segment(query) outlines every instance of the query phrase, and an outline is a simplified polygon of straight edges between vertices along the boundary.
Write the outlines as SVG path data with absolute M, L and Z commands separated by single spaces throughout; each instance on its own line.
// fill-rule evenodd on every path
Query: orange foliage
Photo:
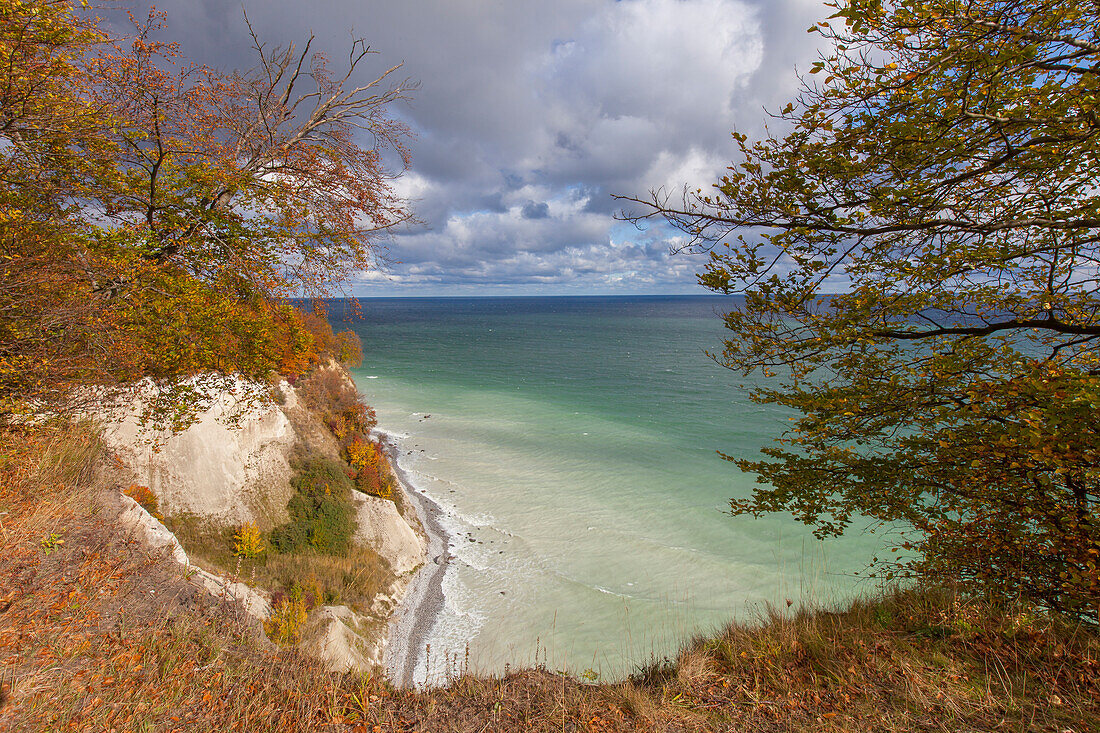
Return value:
M 152 39 L 164 27 L 164 14 L 152 14 L 126 44 L 108 44 L 97 25 L 62 0 L 34 0 L 0 6 L 0 120 L 7 139 L 21 140 L 0 150 L 0 255 L 6 271 L 0 295 L 0 413 L 27 412 L 70 395 L 74 385 L 127 383 L 147 376 L 164 381 L 208 371 L 261 377 L 275 370 L 296 377 L 327 355 L 354 360 L 357 348 L 351 336 L 327 334 L 327 344 L 318 344 L 308 319 L 287 302 L 291 295 L 322 296 L 335 290 L 352 272 L 373 266 L 375 241 L 392 225 L 409 217 L 404 201 L 395 194 L 381 152 L 389 147 L 405 165 L 404 127 L 386 114 L 388 105 L 408 94 L 408 84 L 385 85 L 386 74 L 365 86 L 354 79 L 368 52 L 363 42 L 355 42 L 344 73 L 334 73 L 309 48 L 269 49 L 256 39 L 257 64 L 253 72 L 221 72 L 185 61 L 176 45 Z M 372 147 L 359 147 L 352 132 L 367 129 Z
M 358 366 L 362 361 L 362 346 L 359 338 L 352 330 L 334 332 L 327 318 L 323 303 L 314 300 L 312 312 L 304 314 L 302 318 L 303 326 L 313 338 L 312 352 L 314 364 L 323 364 L 332 360 L 350 367 Z
M 300 382 L 300 395 L 307 406 L 321 414 L 326 424 L 342 443 L 351 436 L 369 431 L 376 423 L 376 417 L 373 410 L 361 402 L 359 393 L 354 384 L 340 370 L 327 368 L 317 368 Z
M 153 516 L 159 518 L 158 509 L 158 500 L 156 496 L 149 487 L 132 483 L 122 492 L 127 496 L 135 500 L 141 506 Z
M 349 462 L 357 471 L 355 479 L 356 487 L 365 493 L 387 499 L 392 499 L 396 483 L 387 457 L 379 445 L 373 442 L 356 441 L 350 444 L 346 450 Z M 352 460 L 354 456 L 358 461 Z

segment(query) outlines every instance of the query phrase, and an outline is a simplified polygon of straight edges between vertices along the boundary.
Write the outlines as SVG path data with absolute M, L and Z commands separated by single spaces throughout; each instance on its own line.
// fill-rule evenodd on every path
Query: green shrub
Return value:
M 308 527 L 304 524 L 292 521 L 271 530 L 270 543 L 278 553 L 285 554 L 299 552 L 308 546 Z
M 310 549 L 325 554 L 335 555 L 347 552 L 356 528 L 354 505 L 351 498 L 352 481 L 346 474 L 346 469 L 339 463 L 321 458 L 311 458 L 299 464 L 291 483 L 295 491 L 287 506 L 291 518 L 288 523 L 275 528 L 271 535 L 271 543 L 281 553 L 301 552 Z

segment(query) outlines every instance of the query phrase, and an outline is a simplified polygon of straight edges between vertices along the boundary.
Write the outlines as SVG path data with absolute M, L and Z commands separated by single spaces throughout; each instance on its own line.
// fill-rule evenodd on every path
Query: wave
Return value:
M 410 438 L 411 434 L 399 431 L 389 430 L 380 426 L 376 426 L 371 430 L 371 434 L 379 436 L 384 440 L 388 440 L 395 443 L 398 448 L 403 448 L 399 442 Z

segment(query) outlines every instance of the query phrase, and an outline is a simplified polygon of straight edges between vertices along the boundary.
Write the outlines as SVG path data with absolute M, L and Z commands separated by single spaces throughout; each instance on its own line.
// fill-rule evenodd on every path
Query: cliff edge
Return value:
M 236 378 L 215 388 L 196 385 L 200 409 L 186 428 L 177 432 L 148 427 L 142 419 L 149 397 L 140 393 L 129 402 L 98 414 L 105 445 L 135 486 L 153 498 L 153 507 L 125 496 L 121 520 L 153 547 L 165 548 L 177 561 L 192 568 L 194 579 L 212 594 L 240 604 L 279 642 L 296 644 L 337 671 L 374 669 L 381 666 L 386 644 L 386 624 L 400 605 L 415 571 L 424 563 L 427 544 L 416 519 L 403 516 L 398 502 L 352 489 L 348 497 L 355 527 L 346 550 L 323 556 L 309 547 L 295 554 L 282 554 L 261 538 L 292 519 L 288 507 L 296 495 L 295 472 L 306 457 L 342 466 L 350 475 L 356 469 L 343 461 L 349 432 L 318 404 L 317 393 L 359 396 L 346 368 L 332 361 L 295 387 L 283 379 L 271 386 Z M 267 552 L 250 556 L 238 546 L 245 527 L 253 527 Z M 325 583 L 329 571 L 362 580 L 352 588 Z M 374 465 L 371 470 L 389 471 L 388 465 Z M 394 476 L 389 486 L 402 492 Z

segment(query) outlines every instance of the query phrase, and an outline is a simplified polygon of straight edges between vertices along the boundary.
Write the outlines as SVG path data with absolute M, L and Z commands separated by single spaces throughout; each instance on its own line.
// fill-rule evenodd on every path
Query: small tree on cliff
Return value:
M 1100 5 L 1082 0 L 854 1 L 835 3 L 832 18 L 815 28 L 835 49 L 812 65 L 799 97 L 778 115 L 788 133 L 752 141 L 735 133 L 742 157 L 710 192 L 688 192 L 677 202 L 660 192 L 636 201 L 690 235 L 693 247 L 712 252 L 700 282 L 715 291 L 745 293 L 744 306 L 725 317 L 733 335 L 717 359 L 733 370 L 770 373 L 775 380 L 754 393 L 758 401 L 792 407 L 802 415 L 763 459 L 735 461 L 761 481 L 752 497 L 731 502 L 737 514 L 787 510 L 825 535 L 839 534 L 860 514 L 911 527 L 916 572 L 965 580 L 1009 594 L 1021 593 L 1074 615 L 1097 615 L 1100 601 L 1100 421 L 1100 297 L 1097 293 L 1100 217 Z

